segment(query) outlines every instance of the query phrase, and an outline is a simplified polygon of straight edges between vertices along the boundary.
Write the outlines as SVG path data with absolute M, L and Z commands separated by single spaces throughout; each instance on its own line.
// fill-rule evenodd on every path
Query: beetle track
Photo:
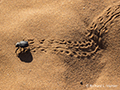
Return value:
M 92 22 L 90 26 L 87 30 L 86 38 L 87 36 L 89 39 L 93 39 L 101 48 L 101 45 L 103 45 L 101 41 L 102 41 L 101 37 L 102 39 L 103 35 L 107 33 L 109 28 L 108 26 L 110 26 L 112 21 L 117 17 L 120 16 L 120 1 L 119 3 L 115 4 L 112 6 L 108 7 L 108 9 L 104 10 L 102 14 L 100 15 L 99 16 L 99 17 Z
M 98 47 L 93 47 L 94 41 L 93 40 L 83 41 L 74 41 L 68 40 L 70 41 L 60 40 L 54 40 L 54 43 L 53 41 L 51 45 L 51 40 L 46 42 L 50 42 L 51 46 L 49 47 L 52 47 L 52 51 L 53 51 L 57 54 L 65 54 L 65 55 L 73 57 L 73 56 L 78 58 L 83 57 L 89 57 L 94 54 L 97 50 L 96 48 Z M 44 50 L 50 48 L 48 47 L 44 47 L 40 46 L 36 47 L 33 45 L 35 47 L 30 48 L 31 51 L 35 52 L 35 49 L 38 48 L 39 50 L 39 47 L 41 51 L 46 51 Z M 88 52 L 87 50 L 83 51 L 83 49 L 91 49 L 92 47 L 95 49 Z M 55 48 L 54 45 L 54 44 L 56 44 Z M 40 43 L 41 45 L 41 41 L 39 41 Z M 32 44 L 34 43 L 29 43 Z M 77 49 L 79 50 L 74 50 Z M 34 42 L 33 40 L 32 42 Z M 71 48 L 70 46 L 71 44 Z
M 37 46 L 34 45 L 34 39 L 28 39 L 28 42 L 30 42 L 30 45 L 33 45 L 32 48 L 29 49 L 32 51 L 36 51 L 36 49 L 40 49 L 40 50 L 45 52 L 46 51 L 50 50 L 54 53 L 63 55 L 63 54 L 71 57 L 82 58 L 86 57 L 88 58 L 92 56 L 99 50 L 103 49 L 104 45 L 104 43 L 102 41 L 104 40 L 103 36 L 107 33 L 113 20 L 119 16 L 120 16 L 120 2 L 118 2 L 118 3 L 111 6 L 110 6 L 105 10 L 95 19 L 93 21 L 89 27 L 87 28 L 86 37 L 84 41 L 75 41 L 60 39 L 55 40 L 57 39 L 46 40 L 44 39 L 37 41 L 39 42 Z M 46 42 L 48 42 L 48 45 L 43 44 Z
M 66 45 L 66 48 L 57 47 L 57 48 L 55 47 L 54 50 L 56 52 L 56 54 L 64 54 L 64 55 L 67 55 L 72 57 L 74 56 L 74 57 L 81 58 L 81 57 L 89 57 L 95 54 L 98 49 L 99 49 L 99 46 L 96 46 L 94 47 L 94 50 L 92 50 L 88 52 L 87 50 L 85 50 L 84 51 L 82 49 L 91 49 L 90 47 L 92 47 L 93 46 L 92 43 L 89 45 L 88 46 L 79 46 L 83 44 L 83 45 L 86 45 L 86 43 L 85 42 L 82 42 L 81 44 L 78 44 L 78 48 L 77 48 L 78 50 L 75 50 L 76 49 L 76 43 L 74 43 L 72 42 L 72 45 L 71 48 L 69 49 L 69 47 L 67 47 L 67 45 Z M 88 42 L 87 42 L 88 45 Z M 81 49 L 81 48 L 83 48 Z M 90 43 L 90 42 L 89 43 Z
M 45 47 L 42 45 L 44 41 L 45 40 L 38 40 L 40 41 L 36 43 L 38 44 L 35 43 L 34 39 L 27 39 L 29 44 L 29 47 L 30 51 L 35 52 L 36 52 L 36 50 L 40 49 L 40 51 L 42 51 L 46 52 L 46 47 Z

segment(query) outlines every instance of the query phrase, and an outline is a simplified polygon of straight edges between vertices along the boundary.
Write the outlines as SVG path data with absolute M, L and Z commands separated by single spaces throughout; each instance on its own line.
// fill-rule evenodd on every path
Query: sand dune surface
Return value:
M 120 23 L 120 0 L 20 0 L 0 0 L 0 90 L 119 90 L 120 88 Z M 16 43 L 23 40 L 28 41 L 29 45 L 25 51 L 18 49 L 16 54 L 15 52 L 17 47 L 15 47 Z

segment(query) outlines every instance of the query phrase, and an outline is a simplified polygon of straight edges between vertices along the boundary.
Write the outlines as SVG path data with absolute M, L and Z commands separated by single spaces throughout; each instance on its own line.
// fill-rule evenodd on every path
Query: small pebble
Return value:
M 83 10 L 85 10 L 85 7 L 83 7 Z
M 81 85 L 83 85 L 83 82 L 80 82 Z

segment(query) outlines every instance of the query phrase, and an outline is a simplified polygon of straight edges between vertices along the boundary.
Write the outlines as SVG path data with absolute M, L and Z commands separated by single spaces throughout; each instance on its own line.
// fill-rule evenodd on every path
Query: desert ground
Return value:
M 0 0 L 0 90 L 120 90 L 120 0 Z M 23 41 L 23 40 L 28 42 L 29 44 L 25 51 L 19 48 L 15 54 L 17 47 L 15 47 L 17 42 Z

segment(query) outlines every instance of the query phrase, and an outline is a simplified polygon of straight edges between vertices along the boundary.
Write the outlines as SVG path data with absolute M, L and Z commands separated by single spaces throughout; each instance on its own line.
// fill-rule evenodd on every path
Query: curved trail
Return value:
M 29 47 L 31 51 L 35 52 L 39 49 L 43 52 L 51 51 L 52 52 L 58 54 L 62 54 L 67 55 L 71 57 L 82 58 L 86 57 L 87 58 L 94 56 L 97 51 L 103 49 L 105 49 L 106 48 L 104 40 L 104 35 L 108 32 L 109 32 L 110 25 L 111 25 L 113 20 L 120 16 L 120 2 L 119 2 L 115 4 L 111 6 L 110 6 L 105 10 L 95 19 L 93 21 L 89 27 L 87 28 L 87 32 L 85 34 L 85 40 L 81 41 L 76 41 L 60 39 L 59 40 L 57 39 L 53 39 L 45 40 L 47 39 L 38 40 L 37 45 L 35 41 L 34 43 L 34 38 L 30 39 L 27 39 L 28 43 L 29 41 L 30 46 L 31 47 Z

